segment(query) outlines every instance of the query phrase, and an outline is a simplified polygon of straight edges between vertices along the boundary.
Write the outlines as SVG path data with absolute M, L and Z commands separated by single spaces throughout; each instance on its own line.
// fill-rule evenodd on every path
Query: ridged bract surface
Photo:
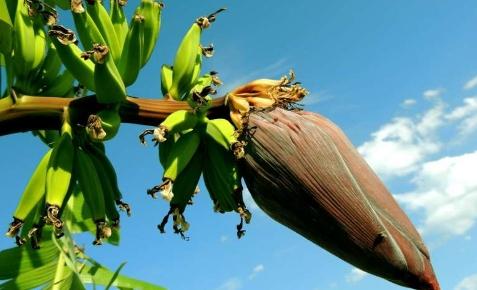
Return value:
M 249 127 L 257 126 L 255 132 L 249 143 L 243 165 L 244 178 L 253 197 L 259 206 L 275 220 L 288 227 L 342 259 L 368 272 L 404 286 L 424 290 L 438 290 L 439 286 L 430 262 L 429 253 L 416 229 L 383 184 L 359 154 L 345 135 L 335 124 L 320 115 L 306 112 L 291 112 L 276 108 L 272 111 L 250 113 Z

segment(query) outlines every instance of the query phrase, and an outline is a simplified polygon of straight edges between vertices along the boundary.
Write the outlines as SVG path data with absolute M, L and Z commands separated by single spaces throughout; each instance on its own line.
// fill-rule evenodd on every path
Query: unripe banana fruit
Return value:
M 119 113 L 117 109 L 106 109 L 102 110 L 95 115 L 90 115 L 88 119 L 86 127 L 86 131 L 91 140 L 96 141 L 106 141 L 111 139 L 116 136 L 117 133 L 121 124 L 121 119 Z

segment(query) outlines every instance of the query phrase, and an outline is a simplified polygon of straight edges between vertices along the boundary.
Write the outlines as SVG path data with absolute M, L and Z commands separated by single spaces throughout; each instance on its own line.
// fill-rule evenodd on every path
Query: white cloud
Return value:
M 345 279 L 347 283 L 353 284 L 358 282 L 362 280 L 367 276 L 369 275 L 368 273 L 361 270 L 357 268 L 353 268 L 346 276 Z
M 242 288 L 242 284 L 239 278 L 234 277 L 232 278 L 231 278 L 226 281 L 217 288 L 217 290 L 237 290 Z
M 413 191 L 406 193 L 396 195 L 397 200 L 412 210 L 424 213 L 424 218 L 421 230 L 423 234 L 437 234 L 447 237 L 466 234 L 472 227 L 477 219 L 477 180 L 474 173 L 477 172 L 477 151 L 474 152 L 452 157 L 444 157 L 437 160 L 424 163 L 421 167 L 413 181 L 416 187 Z
M 469 90 L 475 88 L 477 85 L 477 76 L 474 77 L 466 82 L 464 85 L 463 89 L 465 90 Z
M 220 237 L 220 241 L 223 243 L 226 242 L 229 238 L 227 235 L 223 235 Z
M 465 278 L 461 281 L 459 283 L 454 289 L 455 290 L 477 290 L 477 273 L 476 273 Z
M 423 92 L 424 99 L 425 98 L 429 100 L 435 99 L 439 97 L 442 94 L 443 90 L 441 89 L 430 89 Z
M 251 280 L 255 278 L 260 272 L 264 271 L 265 268 L 263 264 L 260 264 L 256 265 L 253 269 L 251 275 L 250 273 L 249 278 Z
M 397 117 L 371 134 L 371 138 L 357 148 L 371 166 L 380 176 L 388 178 L 407 175 L 413 172 L 414 176 L 411 182 L 413 188 L 407 192 L 395 196 L 400 203 L 421 216 L 419 231 L 427 235 L 437 235 L 441 238 L 448 238 L 454 236 L 460 236 L 465 237 L 477 221 L 477 179 L 474 174 L 477 170 L 477 151 L 451 156 L 442 156 L 435 158 L 436 154 L 451 146 L 455 146 L 455 141 L 477 131 L 477 96 L 464 99 L 462 104 L 450 109 L 439 98 L 433 101 L 433 106 L 422 114 L 414 117 Z M 429 159 L 434 156 L 434 160 Z
M 470 115 L 475 114 L 476 111 L 477 113 L 477 97 L 471 97 L 463 99 L 464 105 L 454 108 L 450 113 L 446 115 L 446 119 L 454 121 L 455 120 L 459 120 Z
M 393 119 L 390 123 L 384 125 L 377 131 L 371 134 L 372 139 L 359 146 L 358 150 L 377 173 L 384 177 L 403 176 L 412 172 L 418 169 L 418 165 L 428 156 L 439 151 L 440 147 L 439 143 L 434 137 L 437 130 L 444 125 L 443 119 L 444 111 L 444 107 L 442 103 L 438 102 L 421 117 L 417 120 L 402 117 Z
M 406 99 L 400 104 L 404 107 L 409 107 L 414 105 L 418 102 L 414 99 Z
M 458 128 L 459 135 L 462 137 L 468 136 L 477 130 L 477 97 L 470 97 L 464 99 L 464 105 L 454 108 L 450 113 L 446 115 L 446 119 L 453 121 L 459 121 Z

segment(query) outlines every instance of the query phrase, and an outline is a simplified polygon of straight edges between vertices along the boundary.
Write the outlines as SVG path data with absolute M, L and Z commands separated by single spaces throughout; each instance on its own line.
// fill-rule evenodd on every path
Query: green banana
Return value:
M 173 198 L 172 187 L 174 182 L 178 176 L 186 167 L 198 149 L 200 144 L 200 134 L 195 130 L 193 130 L 180 136 L 171 149 L 167 157 L 167 161 L 165 162 L 163 178 L 163 183 L 148 190 L 148 194 L 154 197 L 156 192 L 160 191 L 163 198 L 169 201 Z
M 111 21 L 113 25 L 115 33 L 117 37 L 119 46 L 123 47 L 129 28 L 126 16 L 125 16 L 123 8 L 123 5 L 119 4 L 120 0 L 110 0 L 110 15 Z
M 140 7 L 138 7 L 131 21 L 129 31 L 125 40 L 122 53 L 121 58 L 118 64 L 118 68 L 123 81 L 124 81 L 125 86 L 129 86 L 135 82 L 137 78 L 141 65 L 144 41 L 144 18 Z
M 144 17 L 144 40 L 142 53 L 141 68 L 145 65 L 151 56 L 159 36 L 161 21 L 161 13 L 164 5 L 153 0 L 142 0 L 141 3 L 142 8 Z
M 241 175 L 237 164 L 231 152 L 222 146 L 206 132 L 205 137 L 205 142 L 207 150 L 206 157 L 208 161 L 204 163 L 204 169 L 203 174 L 205 183 L 209 193 L 215 205 L 215 209 L 220 212 L 224 212 L 235 211 L 239 213 L 242 219 L 249 223 L 251 216 L 250 212 L 246 209 L 242 195 Z M 238 228 L 237 234 L 241 237 L 244 233 L 242 229 L 242 221 Z
M 100 30 L 91 16 L 86 10 L 81 13 L 77 13 L 72 11 L 73 18 L 78 35 L 85 50 L 89 50 L 93 49 L 93 44 L 105 44 L 106 42 Z
M 38 137 L 44 143 L 49 147 L 52 148 L 61 135 L 60 135 L 59 131 L 55 130 L 34 130 L 36 131 L 32 131 L 33 135 Z
M 88 143 L 87 147 L 89 152 L 94 155 L 94 156 L 102 165 L 107 178 L 110 182 L 112 187 L 112 191 L 114 200 L 119 209 L 126 212 L 129 217 L 131 214 L 131 209 L 129 205 L 122 200 L 122 194 L 119 188 L 118 183 L 116 172 L 112 164 L 108 158 L 105 153 L 103 143 Z
M 41 89 L 43 90 L 37 94 L 45 96 L 61 97 L 68 96 L 74 86 L 74 81 L 75 79 L 69 70 L 64 70 L 61 74 L 57 76 L 56 80 L 45 87 Z
M 51 39 L 62 62 L 66 68 L 74 77 L 81 84 L 85 86 L 88 90 L 95 91 L 94 80 L 94 75 L 95 65 L 91 60 L 82 58 L 83 52 L 77 45 L 73 43 L 74 35 L 72 31 L 68 31 L 61 27 L 56 26 L 49 31 Z
M 195 60 L 194 66 L 192 74 L 192 80 L 194 80 L 193 84 L 194 83 L 195 85 L 195 80 L 199 81 L 198 80 L 199 76 L 201 72 L 202 62 L 202 48 L 199 46 L 197 50 L 197 54 Z
M 18 1 L 15 15 L 14 24 L 15 37 L 13 39 L 13 49 L 14 53 L 13 57 L 13 61 L 16 77 L 27 77 L 32 70 L 35 62 L 35 40 L 35 34 L 33 26 L 33 19 L 29 16 L 27 3 L 22 1 Z
M 160 142 L 158 146 L 159 152 L 159 158 L 160 164 L 164 167 L 167 161 L 170 151 L 173 147 L 176 142 L 179 138 L 180 134 L 178 133 L 174 133 L 176 134 L 170 134 L 167 139 L 163 142 Z
M 106 141 L 112 139 L 117 133 L 121 124 L 121 121 L 118 109 L 115 108 L 101 110 L 97 115 L 90 115 L 87 122 L 86 131 L 93 142 L 94 141 Z
M 238 141 L 234 126 L 226 119 L 214 119 L 207 121 L 206 132 L 207 136 L 208 136 L 227 151 L 231 150 L 234 154 L 237 159 L 243 158 L 245 153 L 244 150 L 244 142 Z
M 94 53 L 93 56 L 95 62 L 94 79 L 97 102 L 105 104 L 113 104 L 123 102 L 126 98 L 126 88 L 119 72 L 111 56 L 110 55 L 108 47 L 96 43 L 93 49 Z
M 194 130 L 180 136 L 176 142 L 171 150 L 166 162 L 166 166 L 164 168 L 164 173 L 163 177 L 166 179 L 170 179 L 173 183 L 178 175 L 183 171 L 186 166 L 190 161 L 197 150 L 199 146 L 200 142 L 200 134 L 195 130 Z
M 41 68 L 36 78 L 41 85 L 42 86 L 52 83 L 58 75 L 60 71 L 62 63 L 60 58 L 53 43 L 48 38 L 48 50 Z
M 77 174 L 78 183 L 82 190 L 84 199 L 91 212 L 93 219 L 96 224 L 96 238 L 93 242 L 94 245 L 98 245 L 102 244 L 102 239 L 110 236 L 111 230 L 106 224 L 106 214 L 104 194 L 101 184 L 102 182 L 98 174 L 94 164 L 89 155 L 81 148 L 77 148 L 75 163 L 75 167 Z
M 46 179 L 48 166 L 49 162 L 53 149 L 49 149 L 39 162 L 28 183 L 24 190 L 16 209 L 13 215 L 13 222 L 11 223 L 6 235 L 12 237 L 16 236 L 19 230 L 25 221 L 28 215 L 32 213 L 37 205 L 40 201 L 45 195 Z
M 171 206 L 179 208 L 180 212 L 184 212 L 185 208 L 190 202 L 192 197 L 196 191 L 199 180 L 202 172 L 203 164 L 203 153 L 201 150 L 197 150 L 193 156 L 190 161 L 181 173 L 177 177 L 173 185 L 172 190 L 174 195 L 171 201 Z
M 48 221 L 53 224 L 56 232 L 61 233 L 63 223 L 60 218 L 62 206 L 66 202 L 72 178 L 73 165 L 75 157 L 75 152 L 72 137 L 72 129 L 69 121 L 68 112 L 65 110 L 65 116 L 61 132 L 61 136 L 55 144 L 48 164 L 46 179 L 46 193 L 47 215 Z
M 170 97 L 176 100 L 181 100 L 186 97 L 194 84 L 200 72 L 201 56 L 202 50 L 200 44 L 201 34 L 202 30 L 209 27 L 211 22 L 214 22 L 217 14 L 225 10 L 226 9 L 220 9 L 206 17 L 201 17 L 196 20 L 189 29 L 185 36 L 183 38 L 176 53 L 176 54 L 173 66 L 173 82 L 169 92 Z
M 200 47 L 200 41 L 202 28 L 196 21 L 190 28 L 182 40 L 176 54 L 173 66 L 173 78 L 172 85 L 169 92 L 170 97 L 176 100 L 181 100 L 184 95 L 188 92 L 195 81 L 194 76 L 194 71 L 196 66 L 197 52 Z
M 41 231 L 44 225 L 43 219 L 45 211 L 45 193 L 43 195 L 25 220 L 25 222 L 22 227 L 20 234 L 16 236 L 17 244 L 19 246 L 25 243 L 27 239 L 30 239 L 31 244 L 33 249 L 39 249 L 39 243 L 42 234 Z
M 192 129 L 197 125 L 199 121 L 199 117 L 194 112 L 190 112 L 186 110 L 178 110 L 168 116 L 153 132 L 153 140 L 160 143 L 166 141 L 167 137 L 173 134 L 182 132 L 187 130 Z
M 47 52 L 47 39 L 43 24 L 39 18 L 38 17 L 33 20 L 34 40 L 35 57 L 32 66 L 32 71 L 35 71 L 40 67 L 44 60 Z
M 110 49 L 111 54 L 113 59 L 117 64 L 121 56 L 121 47 L 118 40 L 112 21 L 106 9 L 103 5 L 101 0 L 94 0 L 94 2 L 89 3 L 87 6 L 87 10 L 92 19 L 97 26 L 106 43 Z
M 167 98 L 168 94 L 169 91 L 172 85 L 172 81 L 173 73 L 172 67 L 167 65 L 162 65 L 161 70 L 161 91 L 164 97 Z
M 114 192 L 112 181 L 106 173 L 106 168 L 103 163 L 96 155 L 93 148 L 91 147 L 95 146 L 90 144 L 85 146 L 86 147 L 86 151 L 96 170 L 96 172 L 101 182 L 102 189 L 105 207 L 106 216 L 114 228 L 119 226 L 120 217 L 116 205 L 113 190 Z

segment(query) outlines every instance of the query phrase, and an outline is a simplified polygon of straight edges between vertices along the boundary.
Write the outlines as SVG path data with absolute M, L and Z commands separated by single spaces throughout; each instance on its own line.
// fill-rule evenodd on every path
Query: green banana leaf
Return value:
M 42 286 L 52 280 L 54 276 L 57 265 L 57 261 L 52 261 L 52 262 L 24 273 L 22 273 L 15 277 L 0 285 L 0 289 L 19 289 L 31 289 Z
M 10 16 L 8 11 L 7 0 L 0 0 L 0 53 L 4 54 L 9 55 L 12 48 L 13 29 L 12 20 Z
M 28 245 L 7 249 L 0 252 L 0 280 L 12 279 L 18 276 L 31 271 L 36 268 L 44 266 L 57 260 L 59 256 L 59 251 L 52 241 L 46 241 L 41 243 L 41 248 L 38 250 L 34 250 Z
M 113 272 L 99 264 L 90 266 L 85 265 L 80 274 L 81 280 L 85 283 L 104 286 L 113 286 L 122 289 L 127 290 L 131 289 L 138 290 L 144 289 L 155 290 L 165 290 L 166 288 L 159 286 L 146 282 L 131 278 L 117 273 Z

